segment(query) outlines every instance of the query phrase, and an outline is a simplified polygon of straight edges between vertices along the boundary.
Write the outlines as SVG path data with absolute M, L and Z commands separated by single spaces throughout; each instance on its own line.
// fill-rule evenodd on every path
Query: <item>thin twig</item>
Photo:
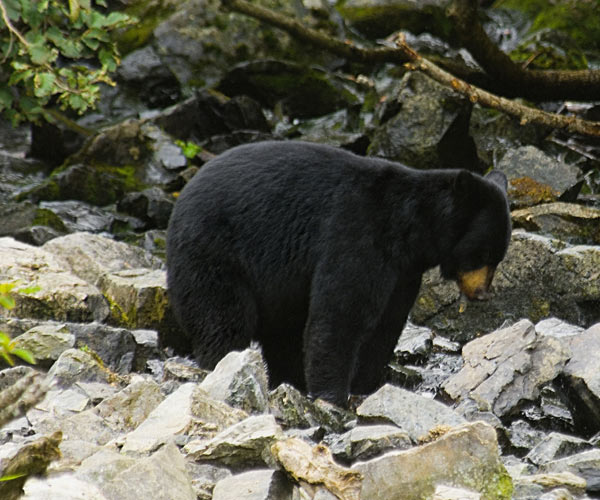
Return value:
M 29 47 L 30 44 L 13 25 L 9 18 L 8 13 L 4 4 L 2 0 L 0 0 L 0 8 L 2 15 L 2 17 L 7 27 L 19 40 L 24 46 Z

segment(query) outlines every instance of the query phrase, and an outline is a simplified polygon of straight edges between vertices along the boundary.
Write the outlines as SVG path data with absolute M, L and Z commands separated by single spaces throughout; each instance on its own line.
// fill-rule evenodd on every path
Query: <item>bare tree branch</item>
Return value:
M 477 0 L 454 0 L 448 10 L 448 15 L 453 21 L 463 45 L 485 71 L 489 75 L 498 82 L 503 90 L 503 95 L 523 97 L 534 101 L 555 100 L 600 100 L 600 70 L 528 70 L 513 62 L 508 55 L 500 50 L 494 42 L 488 37 L 479 21 Z
M 229 9 L 251 16 L 286 31 L 296 38 L 312 45 L 353 61 L 373 64 L 387 62 L 404 64 L 410 69 L 422 71 L 434 79 L 469 97 L 472 102 L 499 110 L 518 118 L 522 124 L 532 122 L 587 135 L 600 136 L 600 122 L 591 122 L 574 117 L 548 113 L 516 102 L 485 91 L 454 76 L 418 54 L 402 41 L 398 42 L 397 47 L 365 48 L 358 47 L 351 43 L 339 40 L 307 27 L 295 20 L 265 8 L 252 4 L 245 0 L 222 0 L 222 4 Z M 490 50 L 488 46 L 483 51 Z M 600 79 L 596 86 L 600 85 Z

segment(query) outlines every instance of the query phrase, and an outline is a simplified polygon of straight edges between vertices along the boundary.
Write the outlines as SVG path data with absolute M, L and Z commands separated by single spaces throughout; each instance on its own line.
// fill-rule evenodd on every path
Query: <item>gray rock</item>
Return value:
M 453 399 L 457 400 L 469 397 L 477 402 L 480 410 L 489 411 L 500 417 L 514 413 L 524 401 L 531 401 L 538 397 L 542 386 L 556 377 L 562 370 L 570 354 L 559 341 L 550 337 L 538 336 L 531 321 L 523 320 L 510 327 L 502 329 L 472 341 L 463 347 L 464 367 L 443 384 L 443 390 Z
M 111 377 L 110 373 L 102 366 L 98 362 L 90 353 L 77 349 L 68 349 L 62 353 L 58 359 L 52 366 L 48 373 L 47 378 L 48 382 L 57 385 L 62 388 L 67 388 L 78 382 L 109 382 Z
M 579 334 L 584 331 L 584 328 L 568 323 L 557 318 L 552 317 L 539 321 L 535 326 L 537 332 L 542 335 L 558 338 L 569 337 Z
M 594 431 L 600 430 L 600 373 L 598 373 L 598 356 L 600 356 L 600 322 L 581 333 L 569 338 L 572 355 L 564 370 L 567 383 L 571 390 L 577 397 L 573 399 L 576 407 L 579 411 L 575 411 L 575 418 L 581 422 L 585 422 L 586 427 Z
M 387 384 L 365 400 L 357 409 L 356 413 L 362 421 L 370 422 L 383 421 L 391 422 L 407 433 L 410 438 L 415 442 L 420 438 L 425 436 L 432 429 L 438 426 L 455 426 L 465 423 L 464 418 L 450 408 L 443 404 L 394 386 Z
M 578 178 L 581 172 L 578 167 L 554 159 L 535 147 L 529 145 L 513 149 L 509 149 L 495 167 L 504 172 L 509 180 L 509 196 L 518 200 L 522 204 L 531 204 L 543 201 L 551 201 L 559 196 L 564 195 L 566 191 L 574 189 L 578 182 Z M 527 184 L 523 186 L 519 184 L 525 177 L 535 181 L 533 185 Z
M 436 487 L 436 489 L 432 498 L 432 500 L 481 500 L 481 493 L 475 492 L 461 488 L 457 488 L 440 485 Z
M 96 484 L 108 500 L 137 500 L 141 498 L 150 498 L 158 500 L 196 500 L 186 468 L 185 461 L 175 444 L 169 443 L 150 456 L 141 458 L 135 460 L 114 452 L 102 451 L 85 460 L 76 476 Z
M 516 448 L 530 450 L 542 441 L 544 436 L 543 432 L 535 430 L 530 424 L 523 420 L 517 420 L 513 422 L 507 430 L 507 435 L 511 445 Z
M 472 107 L 469 99 L 436 82 L 419 72 L 408 72 L 402 79 L 392 98 L 388 99 L 385 105 L 388 109 L 381 112 L 385 116 L 394 114 L 376 130 L 368 150 L 369 155 L 387 158 L 401 162 L 417 168 L 427 168 L 476 167 L 478 162 L 474 144 L 468 135 L 469 118 Z
M 516 230 L 513 234 L 506 258 L 498 267 L 492 284 L 494 295 L 489 301 L 468 303 L 465 311 L 461 307 L 460 294 L 455 283 L 442 280 L 437 270 L 428 271 L 424 276 L 420 294 L 411 312 L 412 321 L 418 324 L 425 324 L 440 334 L 455 340 L 467 341 L 479 334 L 499 328 L 505 321 L 516 321 L 525 317 L 535 323 L 545 318 L 555 317 L 572 324 L 588 327 L 598 321 L 597 303 L 600 299 L 600 289 L 596 271 L 600 268 L 600 246 L 569 246 L 560 241 Z
M 584 479 L 587 483 L 586 488 L 586 492 L 600 492 L 600 450 L 595 449 L 586 451 L 544 464 L 540 468 L 540 472 L 546 473 L 551 472 L 569 472 Z
M 391 425 L 360 425 L 339 436 L 336 436 L 331 439 L 326 439 L 325 442 L 330 448 L 332 453 L 336 459 L 345 461 L 366 460 L 382 454 L 391 450 L 403 450 L 411 447 L 411 440 L 407 433 L 395 426 Z
M 270 446 L 277 440 L 284 436 L 281 427 L 277 425 L 272 415 L 258 415 L 249 417 L 241 422 L 226 429 L 209 440 L 193 440 L 184 447 L 187 457 L 199 462 L 208 461 L 213 461 L 220 464 L 237 467 L 243 466 L 248 467 L 264 465 L 270 461 Z
M 600 244 L 600 210 L 572 203 L 554 202 L 535 206 L 513 211 L 511 215 L 515 227 L 523 228 L 528 231 L 538 232 L 551 235 L 573 243 L 586 244 Z
M 21 281 L 29 287 L 38 286 L 40 290 L 32 294 L 20 293 L 17 288 L 13 293 L 16 300 L 16 307 L 7 313 L 11 316 L 64 321 L 82 321 L 103 320 L 107 317 L 108 305 L 98 289 L 66 271 L 61 261 L 53 254 L 45 250 L 18 242 L 10 237 L 0 238 L 0 253 L 2 257 L 0 264 L 0 272 L 6 281 Z
M 77 478 L 73 472 L 67 472 L 46 477 L 31 476 L 26 482 L 24 486 L 24 492 L 21 500 L 35 500 L 60 498 L 62 500 L 112 500 L 108 497 L 104 496 L 98 487 L 86 481 Z
M 546 436 L 526 455 L 526 459 L 536 465 L 540 465 L 578 453 L 593 448 L 589 442 L 579 438 L 555 432 L 552 432 Z
M 133 454 L 147 453 L 155 450 L 165 443 L 173 440 L 175 436 L 186 431 L 192 423 L 193 419 L 191 412 L 192 396 L 196 384 L 188 383 L 183 385 L 159 404 L 138 427 L 125 437 L 122 452 Z
M 153 269 L 163 268 L 162 262 L 140 248 L 97 235 L 81 232 L 57 238 L 47 243 L 43 248 L 55 256 L 62 266 L 67 269 L 73 274 L 90 283 L 95 285 L 103 274 L 143 267 Z
M 39 206 L 53 213 L 60 218 L 67 231 L 71 233 L 86 232 L 97 233 L 110 231 L 112 225 L 118 216 L 105 209 L 93 206 L 81 201 L 71 200 L 59 201 L 40 202 Z
M 214 488 L 217 482 L 230 476 L 233 474 L 225 467 L 219 467 L 209 463 L 201 463 L 199 464 L 187 461 L 187 469 L 190 474 L 192 487 L 194 490 L 198 500 L 212 500 Z
M 32 328 L 25 333 L 13 339 L 16 347 L 28 350 L 32 353 L 38 362 L 52 362 L 58 359 L 61 354 L 68 349 L 74 347 L 75 343 L 75 336 L 68 331 L 64 324 L 56 323 L 48 323 Z
M 140 378 L 137 379 L 116 394 L 104 400 L 93 409 L 98 415 L 104 419 L 106 425 L 115 431 L 124 432 L 129 432 L 137 428 L 164 399 L 159 387 L 154 381 Z
M 558 472 L 554 473 L 550 473 L 526 475 L 517 475 L 514 479 L 514 487 L 513 498 L 520 500 L 573 500 L 577 498 L 581 500 L 587 500 L 588 496 L 581 496 L 585 494 L 586 483 L 585 479 L 568 472 Z
M 394 355 L 402 359 L 418 356 L 424 356 L 430 352 L 432 348 L 434 335 L 431 329 L 424 327 L 415 325 L 408 321 L 402 332 L 394 351 Z
M 246 472 L 228 477 L 221 480 L 216 484 L 213 493 L 213 500 L 292 500 L 292 493 L 293 485 L 281 471 L 265 470 L 258 470 Z
M 261 413 L 266 411 L 269 403 L 268 394 L 268 382 L 265 364 L 260 351 L 253 349 L 247 349 L 241 352 L 235 351 L 229 353 L 217 364 L 215 368 L 200 384 L 200 388 L 208 393 L 212 398 L 223 401 L 232 406 L 248 412 Z
M 500 460 L 495 430 L 490 426 L 482 422 L 474 422 L 454 428 L 435 441 L 406 451 L 391 452 L 372 460 L 355 464 L 352 469 L 361 472 L 364 477 L 362 485 L 361 498 L 372 500 L 420 500 L 432 496 L 438 484 L 477 491 L 486 500 L 511 498 L 512 482 Z

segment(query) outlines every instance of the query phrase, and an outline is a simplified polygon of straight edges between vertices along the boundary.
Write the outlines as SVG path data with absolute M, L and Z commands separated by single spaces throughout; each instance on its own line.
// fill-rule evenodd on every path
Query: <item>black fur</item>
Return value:
M 417 171 L 386 160 L 360 157 L 340 149 L 302 142 L 266 142 L 235 147 L 207 163 L 182 192 L 170 219 L 167 242 L 168 284 L 173 310 L 192 343 L 195 356 L 201 366 L 210 369 L 230 350 L 246 348 L 253 339 L 261 343 L 273 386 L 285 380 L 335 404 L 346 405 L 348 393 L 369 393 L 377 388 L 420 287 L 422 272 L 440 263 L 444 278 L 456 279 L 457 272 L 497 264 L 505 254 L 510 236 L 510 221 L 502 174 L 494 173 L 490 181 L 461 170 Z

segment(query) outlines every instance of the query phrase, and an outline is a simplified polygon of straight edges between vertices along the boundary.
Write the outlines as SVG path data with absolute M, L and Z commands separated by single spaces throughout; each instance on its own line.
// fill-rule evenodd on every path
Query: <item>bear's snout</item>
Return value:
M 457 282 L 462 293 L 470 300 L 484 301 L 490 298 L 491 294 L 489 289 L 492 281 L 495 270 L 495 267 L 489 266 L 485 266 L 476 270 L 464 272 L 459 272 Z

